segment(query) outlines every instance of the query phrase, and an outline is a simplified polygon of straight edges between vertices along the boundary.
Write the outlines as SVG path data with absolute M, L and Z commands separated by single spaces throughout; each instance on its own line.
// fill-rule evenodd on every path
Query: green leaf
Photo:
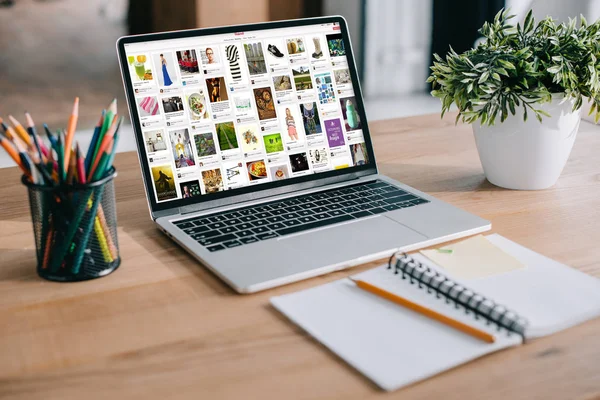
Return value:
M 510 62 L 502 59 L 498 59 L 498 61 L 503 67 L 507 69 L 516 70 L 516 67 Z
M 533 30 L 534 20 L 533 15 L 533 11 L 534 10 L 530 9 L 525 18 L 523 28 L 524 32 L 527 33 L 531 32 Z
M 478 81 L 478 84 L 482 84 L 482 83 L 486 82 L 489 77 L 489 71 L 485 71 L 481 76 Z
M 561 66 L 557 65 L 559 66 L 553 66 L 547 69 L 547 73 L 548 72 L 552 74 L 556 74 L 561 71 Z

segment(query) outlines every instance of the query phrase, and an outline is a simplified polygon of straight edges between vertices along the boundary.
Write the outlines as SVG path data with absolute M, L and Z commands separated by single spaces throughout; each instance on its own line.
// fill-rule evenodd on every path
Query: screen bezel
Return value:
M 290 20 L 251 24 L 147 34 L 121 37 L 117 42 L 118 57 L 132 124 L 137 143 L 138 153 L 146 190 L 147 197 L 152 213 L 182 207 L 200 205 L 233 197 L 238 201 L 255 199 L 257 192 L 269 191 L 273 188 L 275 194 L 303 189 L 314 186 L 314 181 L 321 181 L 325 184 L 377 173 L 376 162 L 366 116 L 362 95 L 351 44 L 345 19 L 340 16 L 331 16 L 294 20 Z M 129 71 L 125 48 L 126 44 L 232 33 L 331 23 L 339 23 L 341 33 L 347 48 L 346 56 L 354 90 L 354 96 L 357 103 L 359 115 L 363 124 L 362 131 L 368 155 L 370 161 L 367 165 L 349 167 L 344 169 L 321 172 L 280 181 L 263 183 L 259 185 L 250 185 L 240 188 L 202 195 L 194 198 L 172 200 L 159 203 L 153 189 L 151 172 L 137 109 L 132 81 Z

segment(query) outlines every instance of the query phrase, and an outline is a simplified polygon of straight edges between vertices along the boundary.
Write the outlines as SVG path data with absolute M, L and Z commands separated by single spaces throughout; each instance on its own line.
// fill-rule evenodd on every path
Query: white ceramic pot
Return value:
M 572 112 L 573 100 L 568 100 L 561 104 L 562 96 L 555 96 L 551 102 L 539 105 L 541 109 L 549 113 L 552 117 L 543 117 L 541 124 L 530 111 L 527 122 L 523 122 L 522 109 L 518 108 L 515 115 L 509 115 L 505 121 L 492 126 L 482 126 L 478 123 L 473 124 L 474 135 L 480 159 L 487 179 L 495 185 L 509 189 L 526 190 L 536 190 L 548 188 L 556 183 L 567 161 L 577 134 L 580 122 L 580 110 Z

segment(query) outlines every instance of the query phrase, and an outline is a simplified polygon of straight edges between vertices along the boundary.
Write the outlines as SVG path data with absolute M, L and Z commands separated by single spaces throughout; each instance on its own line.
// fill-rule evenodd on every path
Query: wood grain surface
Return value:
M 0 188 L 0 398 L 21 399 L 341 399 L 587 399 L 600 399 L 600 318 L 557 334 L 488 356 L 393 393 L 382 393 L 369 381 L 276 312 L 268 303 L 269 297 L 325 283 L 377 265 L 369 264 L 252 295 L 237 295 L 154 227 L 149 217 L 136 154 L 124 153 L 116 157 L 119 240 L 123 264 L 114 274 L 92 281 L 68 284 L 47 282 L 37 277 L 32 233 L 26 191 L 15 168 L 1 170 Z M 588 130 L 579 134 L 569 161 L 556 187 L 542 191 L 509 191 L 490 185 L 483 176 L 470 126 L 454 126 L 452 117 L 425 116 L 371 123 L 380 172 L 492 221 L 494 232 L 594 276 L 600 277 L 600 161 L 600 133 Z

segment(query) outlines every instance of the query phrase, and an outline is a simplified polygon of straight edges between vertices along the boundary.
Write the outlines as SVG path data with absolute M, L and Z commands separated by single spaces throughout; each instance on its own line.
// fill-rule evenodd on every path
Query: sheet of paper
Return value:
M 454 277 L 460 279 L 476 279 L 505 273 L 513 270 L 525 268 L 525 264 L 492 243 L 485 237 L 481 235 L 477 235 L 463 241 L 437 249 L 425 250 L 420 251 L 422 254 L 449 272 Z

